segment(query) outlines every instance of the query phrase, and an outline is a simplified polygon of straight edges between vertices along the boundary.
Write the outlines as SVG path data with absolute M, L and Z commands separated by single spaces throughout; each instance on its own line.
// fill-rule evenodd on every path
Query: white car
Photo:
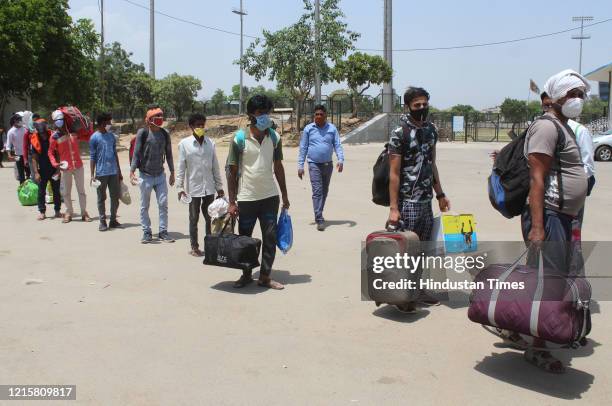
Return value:
M 600 134 L 597 134 L 593 137 L 594 155 L 595 160 L 604 161 L 612 161 L 612 129 Z

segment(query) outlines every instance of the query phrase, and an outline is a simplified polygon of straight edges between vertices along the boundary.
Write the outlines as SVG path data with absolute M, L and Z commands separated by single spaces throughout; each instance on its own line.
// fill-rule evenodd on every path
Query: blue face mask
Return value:
M 263 131 L 271 127 L 271 122 L 270 118 L 268 114 L 263 114 L 257 117 L 256 118 L 256 123 L 255 125 L 258 130 Z
M 64 124 L 64 120 L 56 120 L 54 123 L 56 128 L 58 129 L 63 128 Z

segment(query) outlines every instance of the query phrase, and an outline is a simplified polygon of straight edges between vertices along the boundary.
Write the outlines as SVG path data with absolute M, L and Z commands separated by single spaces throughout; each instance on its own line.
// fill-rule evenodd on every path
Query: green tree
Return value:
M 173 109 L 179 122 L 182 118 L 184 113 L 192 108 L 198 91 L 202 89 L 202 85 L 200 80 L 190 75 L 180 75 L 175 72 L 156 82 L 154 90 L 154 95 L 159 104 L 168 109 L 168 107 Z
M 362 94 L 374 84 L 380 84 L 391 80 L 393 72 L 388 63 L 380 56 L 357 52 L 350 55 L 346 60 L 338 61 L 332 71 L 332 77 L 338 82 L 346 81 L 351 91 L 353 102 L 353 117 L 357 116 L 358 104 Z
M 227 98 L 223 90 L 221 89 L 216 89 L 215 93 L 213 95 L 210 100 L 210 104 L 214 107 L 216 115 L 217 114 L 222 114 L 223 107 L 227 102 Z
M 466 117 L 474 115 L 477 111 L 474 107 L 470 105 L 458 104 L 459 105 L 452 106 L 449 110 L 450 113 L 454 116 L 462 116 Z
M 588 123 L 592 121 L 605 116 L 608 108 L 608 104 L 597 96 L 590 96 L 585 102 L 581 118 L 583 122 Z
M 529 112 L 528 107 L 525 101 L 510 98 L 506 98 L 500 107 L 501 115 L 508 121 L 514 123 L 520 123 L 525 121 L 528 117 Z
M 275 80 L 281 88 L 289 90 L 296 104 L 297 129 L 299 129 L 301 121 L 304 100 L 308 97 L 314 84 L 315 72 L 318 68 L 322 83 L 327 83 L 331 78 L 331 71 L 330 62 L 335 63 L 345 56 L 348 51 L 354 49 L 353 43 L 360 35 L 348 30 L 344 19 L 344 15 L 338 5 L 339 0 L 323 0 L 320 8 L 319 39 L 318 43 L 314 39 L 313 34 L 315 21 L 313 5 L 310 0 L 304 0 L 304 6 L 305 12 L 297 22 L 287 27 L 275 32 L 264 30 L 262 34 L 263 40 L 257 39 L 245 52 L 244 56 L 238 63 L 242 65 L 246 72 L 258 80 L 266 77 L 270 80 Z
M 527 108 L 527 118 L 532 119 L 542 114 L 542 106 L 541 102 L 536 100 L 533 100 L 528 103 Z
M 68 13 L 68 0 L 0 0 L 0 114 L 3 114 L 6 103 L 10 97 L 31 96 L 35 107 L 43 106 L 48 107 L 63 103 L 78 104 L 83 108 L 90 108 L 94 101 L 96 58 L 99 39 L 90 20 L 80 20 L 74 23 Z M 43 87 L 38 87 L 39 82 Z

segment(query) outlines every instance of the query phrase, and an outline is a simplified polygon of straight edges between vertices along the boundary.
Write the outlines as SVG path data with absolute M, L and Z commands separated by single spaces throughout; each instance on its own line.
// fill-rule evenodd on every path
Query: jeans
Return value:
M 276 252 L 276 236 L 278 212 L 280 201 L 279 196 L 274 196 L 269 198 L 255 201 L 238 201 L 239 215 L 239 235 L 242 235 L 251 237 L 256 222 L 259 220 L 262 237 L 262 258 L 260 270 L 260 275 L 267 276 L 271 274 L 273 264 Z M 251 270 L 242 272 L 245 275 L 250 276 Z
M 575 219 L 575 217 L 545 208 L 543 217 L 545 236 L 544 243 L 542 246 L 542 254 L 544 262 L 544 267 L 559 274 L 566 275 L 570 275 L 570 266 L 572 259 L 571 245 L 572 233 L 572 224 Z M 521 217 L 521 224 L 524 241 L 528 242 L 528 235 L 532 226 L 530 209 L 527 205 Z M 530 253 L 527 262 L 530 266 L 537 266 L 539 260 Z
M 24 162 L 24 158 L 23 155 L 15 156 L 17 160 L 18 159 L 15 163 L 18 173 L 18 179 L 20 184 L 24 182 L 27 178 L 30 178 L 30 170 L 29 166 L 25 166 Z
M 329 162 L 325 163 L 309 163 L 309 173 L 312 189 L 312 197 L 314 214 L 316 223 L 321 223 L 324 221 L 323 212 L 329 189 L 330 182 L 333 171 L 333 162 Z
M 63 198 L 66 206 L 66 213 L 70 216 L 74 215 L 71 196 L 73 177 L 75 181 L 78 194 L 79 204 L 82 217 L 86 212 L 86 196 L 84 178 L 84 166 L 77 169 L 62 171 L 61 176 Z
M 53 180 L 52 177 L 55 172 L 53 171 L 40 171 L 40 176 L 41 180 L 38 184 L 38 209 L 40 213 L 44 214 L 46 211 L 46 196 L 47 186 L 50 181 L 53 194 L 54 211 L 58 213 L 61 209 L 60 182 L 60 180 Z
M 163 173 L 157 176 L 151 176 L 141 172 L 140 177 L 143 181 L 140 186 L 141 196 L 141 202 L 140 215 L 142 228 L 144 233 L 151 234 L 151 221 L 149 215 L 149 210 L 151 193 L 154 189 L 156 195 L 159 212 L 159 232 L 162 233 L 167 231 L 168 216 L 168 191 L 165 173 Z
M 198 236 L 198 224 L 200 216 L 200 212 L 204 215 L 205 223 L 205 231 L 206 235 L 211 234 L 211 219 L 208 213 L 208 207 L 214 200 L 214 195 L 209 195 L 202 197 L 192 197 L 192 200 L 189 206 L 189 229 L 191 248 L 194 249 L 199 249 Z
M 97 190 L 97 203 L 100 221 L 106 221 L 105 203 L 107 197 L 106 190 L 108 188 L 110 196 L 110 221 L 116 221 L 116 218 L 119 202 L 120 187 L 118 175 L 110 175 L 106 176 L 97 176 L 96 178 L 101 183 Z

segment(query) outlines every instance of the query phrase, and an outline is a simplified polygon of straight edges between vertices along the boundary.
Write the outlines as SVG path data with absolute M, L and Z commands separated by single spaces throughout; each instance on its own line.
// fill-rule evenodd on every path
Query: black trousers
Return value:
M 262 237 L 262 257 L 260 270 L 260 274 L 266 276 L 270 276 L 276 252 L 276 237 L 278 213 L 280 201 L 279 196 L 274 196 L 269 198 L 255 201 L 238 201 L 239 215 L 239 234 L 251 237 L 256 223 L 259 219 Z M 244 275 L 249 275 L 252 271 L 243 271 Z
M 51 169 L 46 171 L 41 169 L 40 174 L 41 180 L 38 185 L 38 208 L 39 212 L 44 214 L 46 211 L 46 191 L 48 183 L 50 182 L 53 193 L 53 200 L 54 208 L 55 212 L 59 212 L 61 208 L 60 180 L 53 180 L 52 177 L 55 171 Z
M 97 203 L 100 221 L 106 220 L 105 204 L 107 196 L 106 191 L 108 189 L 110 196 L 110 220 L 115 222 L 119 203 L 120 185 L 118 175 L 110 175 L 106 176 L 97 176 L 96 178 L 101 183 L 97 190 Z
M 214 200 L 214 195 L 209 195 L 202 197 L 192 197 L 192 200 L 189 206 L 189 230 L 191 246 L 192 250 L 199 249 L 198 236 L 198 224 L 200 216 L 200 212 L 204 215 L 205 223 L 205 232 L 208 236 L 211 232 L 211 219 L 208 213 L 208 207 Z
M 24 162 L 24 158 L 23 155 L 19 155 L 18 158 L 19 160 L 15 163 L 17 168 L 19 181 L 20 184 L 24 182 L 28 177 L 29 179 L 31 174 L 30 172 L 30 168 L 25 166 Z

